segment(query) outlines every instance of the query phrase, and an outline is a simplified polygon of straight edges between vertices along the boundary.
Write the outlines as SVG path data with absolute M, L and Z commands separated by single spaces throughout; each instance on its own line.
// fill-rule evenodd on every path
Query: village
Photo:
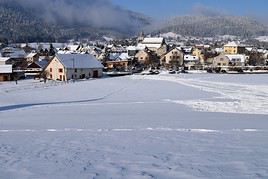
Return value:
M 135 38 L 123 40 L 115 40 L 105 37 L 103 41 L 96 41 L 78 42 L 74 41 L 67 43 L 30 43 L 10 44 L 1 48 L 0 67 L 0 81 L 17 81 L 21 79 L 30 78 L 48 80 L 67 81 L 80 79 L 99 78 L 103 76 L 116 76 L 136 74 L 149 75 L 156 75 L 164 71 L 169 74 L 190 73 L 229 73 L 233 74 L 252 73 L 268 73 L 268 50 L 248 44 L 241 43 L 240 41 L 218 40 L 215 42 L 203 41 L 193 42 L 189 40 L 180 41 L 166 36 L 147 36 L 143 33 L 139 33 L 141 34 Z

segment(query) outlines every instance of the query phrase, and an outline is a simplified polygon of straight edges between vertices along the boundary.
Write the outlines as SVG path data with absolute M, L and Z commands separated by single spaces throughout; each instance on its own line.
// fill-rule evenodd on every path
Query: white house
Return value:
M 197 56 L 191 55 L 184 55 L 184 59 L 183 57 L 184 62 L 184 66 L 188 68 L 189 70 L 194 66 L 199 63 L 199 58 Z
M 229 60 L 231 65 L 232 64 L 234 66 L 241 66 L 245 65 L 246 60 L 246 56 L 241 54 L 235 54 L 231 55 L 225 55 Z
M 45 69 L 46 70 L 48 79 L 56 80 L 65 81 L 72 79 L 73 79 L 96 78 L 101 77 L 103 73 L 103 68 L 104 68 L 100 61 L 97 60 L 94 56 L 87 54 L 57 54 L 49 63 Z

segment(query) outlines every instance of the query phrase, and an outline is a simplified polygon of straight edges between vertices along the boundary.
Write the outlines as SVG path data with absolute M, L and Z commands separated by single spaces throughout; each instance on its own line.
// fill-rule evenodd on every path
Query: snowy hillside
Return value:
M 77 178 L 191 178 L 268 178 L 268 172 L 268 75 L 233 75 L 189 74 L 187 75 L 132 76 L 84 81 L 69 84 L 52 82 L 45 84 L 33 80 L 20 81 L 16 86 L 14 82 L 0 83 L 0 179 L 19 178 L 50 178 L 54 179 Z
M 226 15 L 218 16 L 182 16 L 174 17 L 163 22 L 159 24 L 152 28 L 156 34 L 160 31 L 162 33 L 173 32 L 182 35 L 192 36 L 205 37 L 215 37 L 221 35 L 230 35 L 242 37 L 260 36 L 267 35 L 268 33 L 267 29 L 267 25 L 264 24 L 253 18 L 244 16 L 224 16 Z

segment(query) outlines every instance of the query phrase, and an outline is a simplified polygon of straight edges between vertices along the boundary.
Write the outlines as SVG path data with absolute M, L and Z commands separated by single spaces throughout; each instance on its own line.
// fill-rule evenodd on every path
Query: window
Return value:
M 74 73 L 77 73 L 77 69 L 73 70 L 76 72 Z
M 52 77 L 54 76 L 50 75 L 50 79 L 54 78 Z
M 63 69 L 61 67 L 59 70 L 59 73 L 63 73 Z
M 50 72 L 52 72 L 52 68 L 50 68 Z

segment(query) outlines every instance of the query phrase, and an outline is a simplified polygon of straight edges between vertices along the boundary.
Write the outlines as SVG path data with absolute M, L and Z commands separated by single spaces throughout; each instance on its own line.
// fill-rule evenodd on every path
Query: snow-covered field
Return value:
M 16 86 L 14 82 L 0 83 L 0 179 L 27 178 L 50 178 L 54 179 L 77 178 L 220 178 L 268 178 L 268 75 L 225 75 L 203 74 L 186 74 L 182 75 L 132 76 L 84 81 L 69 84 L 52 82 L 45 84 L 33 80 L 20 81 Z

